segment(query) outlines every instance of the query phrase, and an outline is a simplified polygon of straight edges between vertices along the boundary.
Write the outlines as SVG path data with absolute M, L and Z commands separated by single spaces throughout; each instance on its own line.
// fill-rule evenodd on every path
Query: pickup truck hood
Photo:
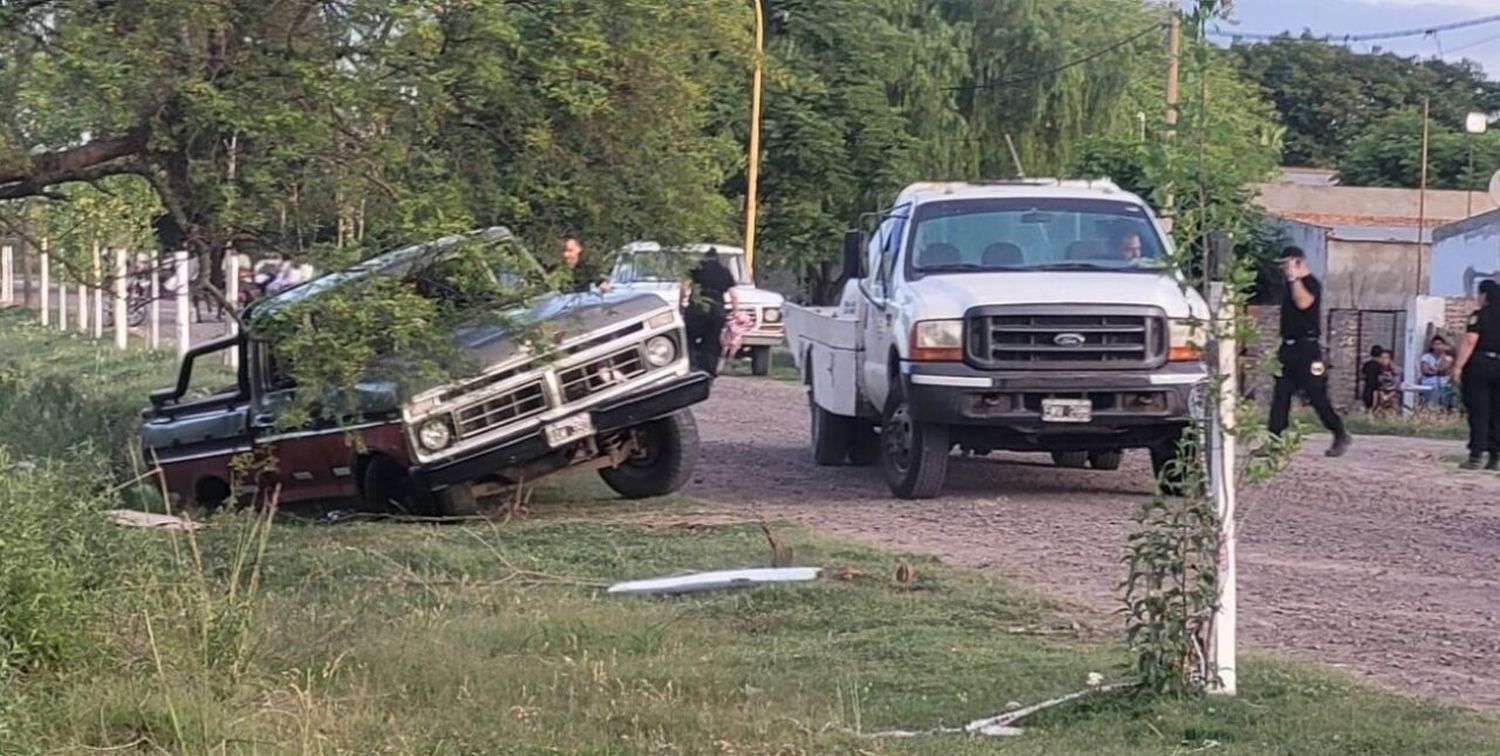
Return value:
M 915 299 L 920 319 L 959 319 L 972 307 L 986 305 L 1031 304 L 1084 304 L 1157 305 L 1171 318 L 1208 317 L 1208 308 L 1201 296 L 1169 275 L 1139 272 L 1085 271 L 1039 271 L 1023 272 L 969 273 L 930 275 L 909 285 L 907 289 Z
M 661 309 L 663 305 L 661 298 L 641 292 L 612 292 L 605 295 L 590 293 L 552 294 L 537 300 L 528 308 L 521 308 L 505 313 L 505 323 L 487 323 L 460 327 L 455 334 L 456 340 L 479 364 L 490 367 L 507 361 L 523 352 L 523 341 L 512 334 L 518 324 L 521 329 L 540 326 L 550 335 L 553 342 L 561 345 L 613 323 L 622 323 Z

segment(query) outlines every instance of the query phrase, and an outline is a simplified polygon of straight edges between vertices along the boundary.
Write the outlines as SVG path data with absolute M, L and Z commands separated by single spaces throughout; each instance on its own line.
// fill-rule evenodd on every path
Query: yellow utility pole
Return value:
M 760 154 L 760 132 L 764 46 L 764 31 L 765 17 L 763 0 L 752 0 L 755 7 L 755 52 L 753 60 L 751 114 L 747 163 L 747 186 L 746 193 L 744 244 L 747 271 L 753 276 L 754 271 L 757 210 L 758 177 Z
M 1168 64 L 1166 88 L 1165 139 L 1170 143 L 1175 137 L 1179 118 L 1180 42 L 1181 21 L 1180 16 L 1180 0 L 1172 0 L 1168 8 Z M 1164 201 L 1162 222 L 1168 232 L 1172 230 L 1175 222 L 1176 208 L 1175 188 L 1168 185 Z

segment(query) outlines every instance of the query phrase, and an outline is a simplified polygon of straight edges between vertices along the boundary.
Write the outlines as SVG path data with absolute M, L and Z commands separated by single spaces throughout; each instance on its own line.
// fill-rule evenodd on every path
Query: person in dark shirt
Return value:
M 1291 403 L 1294 395 L 1301 393 L 1317 413 L 1321 423 L 1335 436 L 1326 456 L 1339 457 L 1346 453 L 1352 441 L 1328 396 L 1326 370 L 1320 339 L 1321 283 L 1307 268 L 1304 250 L 1293 246 L 1285 249 L 1279 261 L 1286 279 L 1286 289 L 1280 312 L 1280 332 L 1282 343 L 1278 353 L 1281 369 L 1274 386 L 1268 429 L 1273 434 L 1282 434 L 1288 426 Z
M 564 285 L 564 290 L 569 293 L 585 293 L 596 287 L 601 294 L 609 290 L 608 280 L 592 257 L 586 254 L 584 249 L 577 237 L 571 234 L 563 237 L 561 248 L 561 258 L 559 264 L 553 266 L 550 272 L 555 272 L 560 268 L 566 268 L 569 273 L 569 279 Z
M 1479 285 L 1480 308 L 1470 315 L 1452 374 L 1453 381 L 1460 385 L 1467 410 L 1470 428 L 1469 448 L 1470 454 L 1463 467 L 1472 470 L 1484 466 L 1486 470 L 1500 471 L 1500 283 L 1487 279 Z M 1489 461 L 1485 465 L 1484 456 L 1487 452 Z
M 734 276 L 720 262 L 715 248 L 710 248 L 690 274 L 684 316 L 692 364 L 712 376 L 717 376 L 722 350 L 722 333 L 727 320 L 725 303 L 726 295 L 731 300 L 733 309 L 738 310 L 739 303 Z
M 1383 370 L 1380 359 L 1385 350 L 1381 345 L 1371 347 L 1370 358 L 1361 367 L 1361 399 L 1367 410 L 1374 409 L 1375 395 L 1379 387 L 1381 374 Z

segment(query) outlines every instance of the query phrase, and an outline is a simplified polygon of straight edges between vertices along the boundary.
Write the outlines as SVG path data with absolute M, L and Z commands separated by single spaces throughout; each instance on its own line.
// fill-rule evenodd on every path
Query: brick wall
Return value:
M 1455 297 L 1447 299 L 1445 310 L 1445 326 L 1443 334 L 1450 343 L 1456 344 L 1466 329 L 1469 315 L 1478 308 L 1477 298 L 1459 298 Z

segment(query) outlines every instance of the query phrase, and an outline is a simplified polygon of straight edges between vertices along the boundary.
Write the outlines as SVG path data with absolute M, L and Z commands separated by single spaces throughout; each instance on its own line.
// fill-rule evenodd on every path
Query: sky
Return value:
M 1337 36 L 1421 28 L 1500 14 L 1500 0 L 1235 0 L 1231 23 L 1218 22 L 1218 28 L 1223 32 L 1272 33 L 1287 31 L 1297 34 L 1308 28 L 1316 35 L 1332 34 Z M 1467 57 L 1481 64 L 1491 80 L 1500 80 L 1500 21 L 1481 26 L 1401 39 L 1352 43 L 1351 48 L 1368 53 L 1373 46 L 1403 55 L 1440 56 L 1454 62 Z

